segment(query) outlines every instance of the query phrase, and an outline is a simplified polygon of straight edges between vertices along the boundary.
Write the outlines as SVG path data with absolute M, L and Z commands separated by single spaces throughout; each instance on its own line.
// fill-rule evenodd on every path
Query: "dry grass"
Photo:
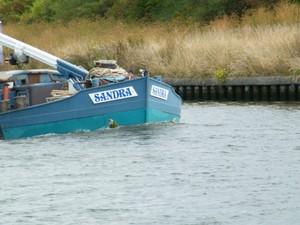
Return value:
M 92 61 L 99 58 L 116 58 L 122 66 L 128 69 L 136 70 L 140 67 L 148 67 L 153 74 L 162 74 L 174 77 L 184 77 L 201 78 L 213 76 L 218 72 L 222 71 L 222 76 L 284 75 L 293 74 L 300 75 L 300 7 L 283 2 L 273 11 L 262 9 L 249 13 L 241 19 L 230 17 L 225 17 L 215 21 L 205 28 L 195 25 L 172 24 L 130 25 L 117 22 L 101 21 L 75 21 L 67 25 L 59 24 L 44 24 L 24 25 L 16 24 L 6 25 L 5 32 L 26 42 L 88 68 L 92 67 Z M 30 66 L 38 66 L 34 64 Z

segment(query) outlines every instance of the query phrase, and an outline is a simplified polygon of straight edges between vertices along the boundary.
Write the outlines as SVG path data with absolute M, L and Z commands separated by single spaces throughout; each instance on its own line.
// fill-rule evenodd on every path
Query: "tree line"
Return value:
M 95 19 L 100 18 L 110 18 L 128 21 L 135 21 L 139 20 L 148 22 L 163 21 L 178 19 L 189 20 L 199 22 L 207 22 L 221 16 L 228 15 L 242 16 L 246 11 L 260 7 L 264 7 L 272 9 L 276 4 L 283 0 L 84 0 L 86 1 L 78 0 L 0 0 L 0 18 L 5 21 L 38 22 L 44 21 L 48 22 L 55 21 L 69 21 L 74 19 L 83 18 Z M 300 0 L 285 0 L 294 3 L 300 3 Z

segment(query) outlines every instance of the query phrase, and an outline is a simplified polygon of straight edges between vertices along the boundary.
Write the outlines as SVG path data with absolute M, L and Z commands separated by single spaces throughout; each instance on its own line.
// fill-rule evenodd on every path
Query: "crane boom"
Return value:
M 0 33 L 0 45 L 7 47 L 34 59 L 47 65 L 58 70 L 62 76 L 66 78 L 66 79 L 73 78 L 81 80 L 84 80 L 86 76 L 89 72 L 83 68 L 80 67 L 72 64 L 66 61 L 46 52 L 25 43 L 11 37 L 2 33 Z

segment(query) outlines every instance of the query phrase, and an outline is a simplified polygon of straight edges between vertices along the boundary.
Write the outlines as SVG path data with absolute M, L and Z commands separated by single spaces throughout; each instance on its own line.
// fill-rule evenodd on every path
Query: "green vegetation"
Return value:
M 226 79 L 228 75 L 228 71 L 225 69 L 217 69 L 214 73 L 214 77 L 217 81 L 221 83 L 225 82 Z
M 162 74 L 166 76 L 177 78 L 183 77 L 197 79 L 212 77 L 223 83 L 228 77 L 267 75 L 291 75 L 300 76 L 300 4 L 300 0 L 176 0 L 176 4 L 170 0 L 75 0 L 0 0 L 0 14 L 5 21 L 4 32 L 14 37 L 88 69 L 92 67 L 93 60 L 101 59 L 116 59 L 123 68 L 137 72 L 139 68 L 144 67 L 148 68 L 152 74 Z M 29 68 L 42 67 L 36 62 L 30 61 Z M 6 65 L 1 67 L 7 69 Z
M 262 7 L 272 8 L 280 0 L 175 0 L 111 0 L 88 0 L 84 1 L 80 0 L 0 0 L 0 16 L 3 20 L 8 21 L 40 22 L 41 21 L 68 21 L 80 18 L 111 18 L 129 21 L 143 20 L 144 21 L 163 21 L 187 19 L 190 21 L 206 22 L 225 15 L 234 15 L 241 17 L 247 10 Z M 300 2 L 300 0 L 290 0 L 290 2 Z

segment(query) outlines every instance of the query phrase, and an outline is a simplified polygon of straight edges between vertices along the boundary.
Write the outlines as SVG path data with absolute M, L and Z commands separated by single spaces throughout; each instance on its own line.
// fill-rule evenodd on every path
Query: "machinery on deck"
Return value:
M 41 70 L 22 70 L 2 72 L 0 74 L 0 111 L 7 111 L 11 109 L 21 108 L 46 102 L 48 100 L 53 99 L 50 93 L 54 90 L 61 90 L 60 92 L 56 91 L 56 96 L 58 92 L 61 97 L 69 96 L 82 89 L 82 83 L 86 78 L 88 74 L 88 71 L 81 67 L 72 64 L 66 61 L 11 37 L 0 32 L 0 45 L 4 46 L 13 50 L 8 60 L 11 65 L 19 65 L 28 63 L 30 57 L 55 69 L 53 71 L 45 69 Z M 71 93 L 67 93 L 63 90 L 67 86 Z M 10 86 L 9 90 L 6 86 Z
M 15 64 L 24 63 L 28 62 L 28 56 L 51 67 L 57 70 L 60 74 L 62 76 L 66 79 L 71 79 L 75 81 L 83 81 L 88 74 L 88 71 L 81 67 L 72 64 L 66 61 L 48 53 L 22 42 L 0 32 L 0 45 L 7 47 L 14 50 L 14 51 L 11 55 L 10 61 Z
M 98 70 L 106 66 L 105 71 L 110 71 L 108 75 L 94 74 L 92 78 L 88 71 L 81 67 L 72 64 L 64 60 L 8 36 L 0 33 L 0 44 L 13 50 L 9 60 L 11 64 L 20 65 L 28 62 L 29 57 L 46 64 L 56 70 L 43 69 L 39 70 L 23 70 L 0 72 L 0 109 L 0 138 L 7 139 L 19 138 L 52 133 L 65 133 L 79 131 L 95 130 L 100 128 L 115 127 L 111 124 L 117 124 L 121 126 L 148 123 L 179 121 L 181 105 L 181 99 L 171 86 L 155 78 L 150 78 L 144 69 L 141 76 L 132 78 L 125 70 L 115 74 L 120 70 L 113 61 L 99 61 Z

